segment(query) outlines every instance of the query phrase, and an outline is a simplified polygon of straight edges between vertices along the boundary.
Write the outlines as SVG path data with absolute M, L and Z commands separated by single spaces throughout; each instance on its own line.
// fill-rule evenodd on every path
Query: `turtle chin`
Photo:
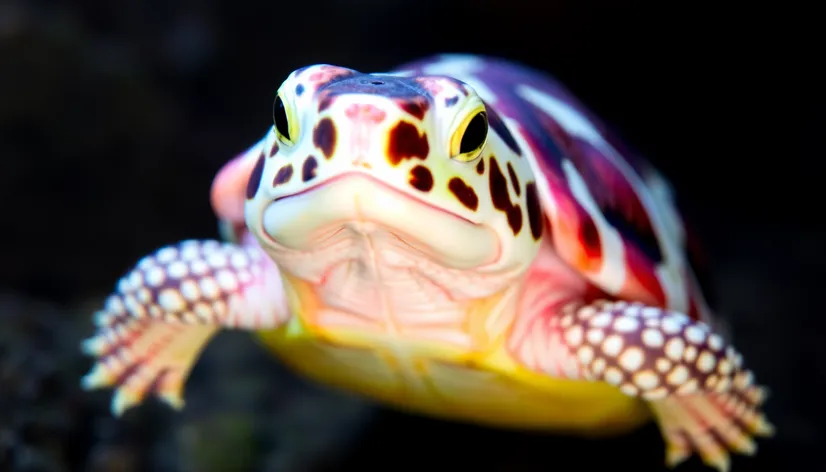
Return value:
M 278 198 L 265 204 L 259 211 L 258 223 L 251 226 L 264 246 L 276 260 L 287 266 L 300 253 L 322 259 L 340 259 L 343 254 L 349 254 L 352 259 L 370 259 L 383 265 L 411 264 L 423 258 L 449 269 L 470 270 L 494 263 L 500 256 L 501 248 L 495 231 L 486 225 L 475 223 L 377 179 L 366 173 L 352 173 L 341 175 L 294 194 Z

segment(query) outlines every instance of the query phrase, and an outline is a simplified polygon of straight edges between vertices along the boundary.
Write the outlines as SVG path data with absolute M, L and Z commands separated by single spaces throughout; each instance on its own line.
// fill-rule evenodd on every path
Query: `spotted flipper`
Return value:
M 111 407 L 113 414 L 118 417 L 128 408 L 142 402 L 147 395 L 154 394 L 176 409 L 183 406 L 182 391 L 186 378 L 206 343 L 222 328 L 254 329 L 275 327 L 284 321 L 288 313 L 278 271 L 257 246 L 192 240 L 163 248 L 143 259 L 119 281 L 116 291 L 108 297 L 103 309 L 95 314 L 96 335 L 84 341 L 82 349 L 97 360 L 92 369 L 81 381 L 85 390 L 113 386 L 115 391 Z
M 589 380 L 606 382 L 619 388 L 623 393 L 646 400 L 652 408 L 666 443 L 668 465 L 675 466 L 696 452 L 706 464 L 724 472 L 729 469 L 729 452 L 751 455 L 756 451 L 755 436 L 772 436 L 773 428 L 759 409 L 767 397 L 765 388 L 755 384 L 751 371 L 743 368 L 741 355 L 706 325 L 683 314 L 637 303 L 600 301 L 583 307 L 569 306 L 558 319 L 561 338 L 579 364 L 582 377 Z

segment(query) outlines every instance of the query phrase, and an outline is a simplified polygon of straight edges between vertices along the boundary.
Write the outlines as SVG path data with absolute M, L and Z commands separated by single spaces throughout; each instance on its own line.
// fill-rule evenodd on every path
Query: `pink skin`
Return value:
M 255 154 L 249 151 L 232 159 L 220 169 L 213 181 L 210 196 L 213 209 L 219 219 L 238 225 L 244 223 L 244 213 L 245 191 L 250 175 L 255 164 Z

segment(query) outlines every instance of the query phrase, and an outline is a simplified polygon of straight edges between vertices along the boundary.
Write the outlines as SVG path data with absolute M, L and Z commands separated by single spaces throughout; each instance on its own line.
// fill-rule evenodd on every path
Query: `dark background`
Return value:
M 761 443 L 756 458 L 735 458 L 733 470 L 826 470 L 812 449 L 823 445 L 824 327 L 823 134 L 822 78 L 814 76 L 823 56 L 814 13 L 775 3 L 746 8 L 689 2 L 658 5 L 624 1 L 536 1 L 340 0 L 246 2 L 131 0 L 80 0 L 73 2 L 0 0 L 0 222 L 0 471 L 268 470 L 311 471 L 407 466 L 414 470 L 448 465 L 495 471 L 604 470 L 608 467 L 663 470 L 663 446 L 655 426 L 610 441 L 496 432 L 402 415 L 299 381 L 241 333 L 223 333 L 208 347 L 186 387 L 187 408 L 178 414 L 152 400 L 117 422 L 107 414 L 111 392 L 81 393 L 77 381 L 91 364 L 77 349 L 80 339 L 91 333 L 90 315 L 123 272 L 141 256 L 178 239 L 218 236 L 208 197 L 211 179 L 222 163 L 257 140 L 270 127 L 273 92 L 292 69 L 321 61 L 372 72 L 436 52 L 477 52 L 505 56 L 554 73 L 670 177 L 706 243 L 720 310 L 751 367 L 774 392 L 766 409 L 779 434 Z M 694 458 L 678 470 L 707 470 Z

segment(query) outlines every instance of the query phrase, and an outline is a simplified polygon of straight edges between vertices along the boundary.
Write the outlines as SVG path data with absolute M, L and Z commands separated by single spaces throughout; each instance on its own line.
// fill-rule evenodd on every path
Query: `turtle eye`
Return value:
M 275 127 L 279 140 L 287 144 L 293 144 L 292 137 L 290 131 L 290 123 L 285 105 L 281 95 L 278 95 L 275 100 L 273 108 L 273 118 Z
M 486 111 L 479 111 L 474 114 L 470 115 L 470 119 L 465 120 L 454 135 L 451 145 L 451 158 L 463 162 L 469 162 L 474 160 L 479 156 L 488 136 L 488 123 Z

